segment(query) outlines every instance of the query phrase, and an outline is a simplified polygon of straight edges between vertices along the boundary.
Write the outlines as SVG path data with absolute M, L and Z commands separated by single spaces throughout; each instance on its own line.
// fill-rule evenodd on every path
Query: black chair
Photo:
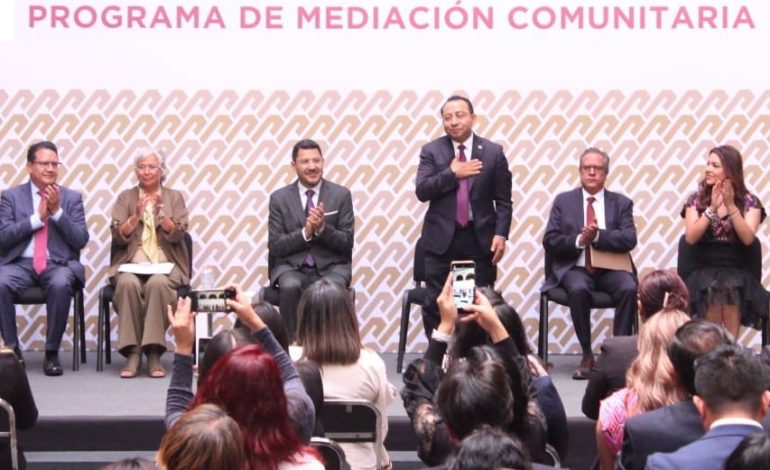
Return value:
M 568 292 L 559 285 L 545 292 L 542 292 L 540 296 L 540 318 L 538 340 L 538 354 L 546 363 L 548 360 L 548 332 L 549 310 L 548 302 L 554 302 L 562 306 L 569 306 Z M 591 297 L 590 309 L 605 308 L 615 308 L 616 306 L 612 298 L 608 293 L 601 291 L 594 291 Z M 545 278 L 547 279 L 552 272 L 551 262 L 550 258 L 546 253 L 545 258 Z M 638 332 L 638 315 L 633 319 L 632 326 L 632 333 Z
M 406 290 L 402 296 L 401 311 L 401 319 L 399 339 L 397 359 L 397 373 L 401 373 L 403 369 L 403 362 L 409 326 L 411 307 L 414 304 L 421 306 L 425 302 L 428 290 L 424 283 L 426 282 L 425 267 L 425 252 L 421 238 L 417 240 L 415 247 L 413 266 L 413 275 L 414 287 Z
M 339 444 L 327 438 L 319 437 L 312 437 L 309 445 L 318 452 L 323 462 L 325 470 L 349 470 L 350 466 L 348 465 L 344 451 Z
M 3 409 L 8 416 L 9 430 L 0 432 L 0 438 L 9 438 L 9 445 L 12 469 L 15 470 L 19 468 L 18 459 L 18 442 L 15 418 L 15 414 L 12 406 L 7 402 L 0 397 L 0 409 Z
M 99 294 L 99 308 L 97 348 L 97 371 L 103 371 L 103 363 L 106 359 L 106 364 L 111 364 L 110 305 L 114 295 L 114 286 L 110 283 L 100 289 Z M 185 232 L 184 239 L 186 245 L 187 245 L 189 257 L 189 268 L 190 276 L 192 279 L 193 267 L 193 243 L 191 235 Z M 191 289 L 189 285 L 179 286 L 177 290 L 178 296 L 186 296 Z M 114 253 L 111 252 L 111 258 Z
M 72 300 L 73 304 L 73 363 L 72 367 L 73 371 L 79 370 L 80 363 L 86 363 L 86 348 L 83 288 L 79 287 L 74 291 Z M 44 290 L 40 287 L 30 287 L 14 296 L 14 304 L 23 305 L 46 305 L 46 296 Z M 80 355 L 80 361 L 77 360 Z
M 700 248 L 698 244 L 691 245 L 687 243 L 683 234 L 679 241 L 677 259 L 677 273 L 682 279 L 686 279 L 698 266 L 698 261 L 701 257 Z M 749 273 L 761 283 L 762 281 L 762 247 L 757 237 L 755 237 L 751 245 L 743 247 L 740 251 L 739 255 L 742 259 L 742 264 Z M 763 347 L 768 344 L 768 317 L 764 315 L 761 319 L 761 343 Z
M 320 416 L 324 429 L 326 438 L 341 443 L 374 443 L 375 447 L 381 444 L 380 425 L 382 418 L 378 409 L 369 402 L 362 400 L 325 400 Z M 377 469 L 382 468 L 379 459 L 379 453 L 377 453 Z

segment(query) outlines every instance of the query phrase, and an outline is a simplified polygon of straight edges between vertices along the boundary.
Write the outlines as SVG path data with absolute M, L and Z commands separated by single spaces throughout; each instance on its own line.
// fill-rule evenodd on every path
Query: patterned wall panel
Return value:
M 81 256 L 87 268 L 86 323 L 89 350 L 95 348 L 99 288 L 105 284 L 109 252 L 109 212 L 118 191 L 133 185 L 132 159 L 136 148 L 152 145 L 168 151 L 170 171 L 167 185 L 184 191 L 191 214 L 190 228 L 195 240 L 195 268 L 213 265 L 217 283 L 235 281 L 254 291 L 266 282 L 267 203 L 269 194 L 295 177 L 289 165 L 291 145 L 300 138 L 311 137 L 321 142 L 326 158 L 325 176 L 352 189 L 356 219 L 354 281 L 363 337 L 367 345 L 381 351 L 394 351 L 397 344 L 401 293 L 411 284 L 412 248 L 419 235 L 425 206 L 414 197 L 414 182 L 420 146 L 443 133 L 437 113 L 446 95 L 438 90 L 422 94 L 411 91 L 248 92 L 99 90 L 0 90 L 0 188 L 26 181 L 24 153 L 29 142 L 46 137 L 57 142 L 64 165 L 61 182 L 84 193 L 91 240 Z M 553 195 L 578 185 L 577 156 L 589 144 L 606 149 L 613 157 L 608 186 L 633 197 L 640 244 L 633 254 L 642 273 L 675 265 L 677 240 L 684 228 L 678 214 L 683 200 L 700 178 L 708 149 L 717 143 L 729 142 L 739 147 L 745 156 L 747 185 L 766 203 L 770 203 L 770 173 L 762 170 L 770 164 L 770 92 L 635 91 L 527 92 L 483 90 L 469 94 L 479 114 L 475 131 L 504 145 L 513 177 L 514 221 L 497 285 L 523 316 L 533 343 L 537 332 L 538 289 L 543 277 L 541 239 Z M 550 325 L 551 352 L 579 352 L 567 310 L 553 307 Z M 46 321 L 40 307 L 18 310 L 21 341 L 27 349 L 42 349 Z M 408 350 L 420 350 L 425 345 L 417 308 L 412 311 Z M 610 312 L 594 311 L 595 344 L 611 332 Z M 756 342 L 756 334 L 748 331 L 745 340 Z M 766 239 L 767 227 L 762 226 L 759 237 Z M 216 324 L 222 328 L 228 321 L 218 317 Z

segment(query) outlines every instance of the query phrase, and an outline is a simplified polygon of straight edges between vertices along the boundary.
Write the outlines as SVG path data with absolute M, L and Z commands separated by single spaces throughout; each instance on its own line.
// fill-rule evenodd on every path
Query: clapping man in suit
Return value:
M 512 178 L 502 147 L 473 133 L 472 128 L 476 118 L 469 98 L 455 95 L 448 98 L 440 110 L 446 135 L 425 145 L 421 150 L 416 180 L 416 196 L 422 202 L 429 202 L 422 230 L 422 241 L 426 251 L 425 268 L 428 292 L 423 310 L 423 323 L 428 339 L 439 323 L 436 300 L 443 287 L 453 260 L 473 260 L 475 264 L 475 277 L 477 286 L 492 286 L 496 277 L 496 265 L 503 256 L 512 216 L 511 188 Z
M 633 203 L 629 198 L 603 188 L 609 169 L 610 157 L 598 148 L 587 148 L 580 157 L 579 164 L 581 187 L 558 195 L 554 201 L 544 236 L 543 243 L 551 268 L 541 290 L 545 292 L 557 286 L 563 287 L 568 293 L 570 313 L 583 356 L 580 364 L 573 374 L 573 379 L 587 379 L 594 362 L 591 343 L 590 302 L 592 293 L 597 289 L 609 293 L 616 304 L 613 331 L 614 335 L 631 335 L 633 320 L 637 313 L 636 293 L 637 281 L 635 274 L 622 270 L 603 269 L 593 266 L 589 247 L 615 253 L 628 253 L 636 246 L 637 240 L 633 214 Z
M 676 469 L 723 470 L 726 459 L 747 435 L 762 431 L 761 425 L 770 405 L 770 391 L 766 390 L 765 376 L 759 360 L 751 351 L 735 345 L 723 345 L 696 361 L 695 374 L 695 384 L 696 394 L 693 398 L 704 428 L 709 430 L 700 439 L 670 454 L 656 453 L 651 455 L 647 461 L 646 468 L 650 470 Z
M 57 148 L 52 142 L 42 141 L 30 146 L 27 155 L 27 169 L 30 178 L 28 182 L 3 191 L 0 200 L 0 327 L 6 346 L 12 347 L 21 358 L 18 339 L 14 302 L 14 294 L 34 286 L 42 287 L 46 294 L 47 329 L 45 347 L 44 373 L 50 376 L 62 376 L 63 370 L 57 355 L 65 329 L 74 289 L 85 284 L 84 268 L 79 261 L 80 251 L 89 239 L 81 194 L 56 184 L 60 165 Z
M 352 273 L 352 252 L 354 240 L 354 216 L 351 194 L 347 188 L 323 179 L 323 157 L 320 145 L 311 139 L 300 140 L 293 148 L 291 164 L 297 175 L 296 181 L 272 193 L 269 202 L 269 234 L 268 243 L 269 255 L 274 260 L 269 279 L 279 288 L 279 309 L 291 340 L 295 336 L 297 324 L 296 311 L 302 289 L 323 276 L 347 288 L 351 281 Z

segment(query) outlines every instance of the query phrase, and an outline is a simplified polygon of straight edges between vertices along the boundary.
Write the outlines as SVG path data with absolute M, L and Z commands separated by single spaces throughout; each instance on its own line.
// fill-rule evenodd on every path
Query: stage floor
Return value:
M 96 354 L 91 352 L 87 353 L 88 361 L 76 372 L 71 370 L 71 354 L 62 353 L 64 372 L 63 377 L 46 377 L 42 371 L 43 353 L 26 351 L 27 372 L 40 415 L 38 426 L 22 435 L 30 470 L 56 469 L 98 469 L 103 463 L 134 456 L 153 458 L 152 446 L 144 442 L 137 443 L 134 434 L 161 435 L 168 377 L 156 380 L 144 375 L 133 379 L 120 379 L 118 374 L 124 358 L 114 353 L 112 364 L 105 364 L 104 372 L 95 372 Z M 401 401 L 398 395 L 387 412 L 392 434 L 389 440 L 394 442 L 389 449 L 396 470 L 410 470 L 424 467 L 413 450 L 413 442 L 407 437 L 412 433 Z M 586 381 L 572 381 L 571 374 L 581 357 L 576 355 L 552 355 L 548 358 L 553 364 L 552 377 L 562 397 L 570 421 L 584 422 L 580 405 Z M 389 380 L 399 391 L 402 386 L 401 375 L 396 373 L 396 353 L 384 353 Z M 80 440 L 92 441 L 81 450 L 78 443 L 64 444 L 67 438 L 60 435 L 62 428 L 73 434 L 84 433 Z M 170 373 L 172 354 L 165 354 L 163 360 Z M 408 354 L 405 359 L 406 364 L 421 354 Z M 576 462 L 571 462 L 573 468 L 583 468 Z
M 43 352 L 25 352 L 26 370 L 41 417 L 82 416 L 164 416 L 166 392 L 170 378 L 172 354 L 165 354 L 162 358 L 169 374 L 164 379 L 156 379 L 141 375 L 133 379 L 119 379 L 119 371 L 123 364 L 123 357 L 113 352 L 113 364 L 105 364 L 103 372 L 95 372 L 96 354 L 89 351 L 86 364 L 81 364 L 79 371 L 71 371 L 71 353 L 60 353 L 65 374 L 61 377 L 47 377 L 42 372 Z M 587 382 L 571 380 L 572 370 L 579 364 L 580 355 L 550 355 L 549 360 L 553 363 L 552 378 L 563 400 L 568 416 L 582 416 L 579 405 Z M 386 364 L 389 380 L 399 391 L 402 386 L 401 374 L 396 373 L 396 354 L 391 352 L 381 354 Z M 406 416 L 400 397 L 396 398 L 389 408 L 388 416 Z M 405 367 L 412 360 L 421 354 L 407 354 L 404 361 Z

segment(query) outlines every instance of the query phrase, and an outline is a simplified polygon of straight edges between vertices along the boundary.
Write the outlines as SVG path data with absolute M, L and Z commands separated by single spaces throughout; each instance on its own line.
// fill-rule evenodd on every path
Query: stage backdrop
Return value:
M 413 249 L 426 207 L 413 194 L 420 147 L 443 133 L 437 110 L 449 94 L 469 95 L 477 111 L 476 133 L 503 144 L 513 176 L 513 222 L 497 285 L 522 316 L 533 344 L 537 335 L 539 287 L 543 279 L 542 235 L 554 195 L 578 186 L 577 157 L 586 146 L 599 146 L 612 156 L 608 187 L 633 198 L 639 243 L 633 255 L 641 276 L 655 268 L 674 267 L 683 224 L 679 216 L 682 204 L 701 178 L 709 148 L 727 142 L 743 151 L 748 188 L 769 204 L 770 91 L 763 47 L 769 40 L 770 7 L 764 2 L 621 2 L 531 2 L 365 1 L 312 2 L 110 1 L 88 0 L 71 2 L 31 1 L 4 2 L 0 15 L 0 188 L 26 181 L 25 152 L 29 143 L 44 138 L 56 141 L 64 164 L 60 182 L 84 193 L 91 240 L 81 256 L 87 269 L 86 322 L 89 349 L 95 348 L 99 288 L 105 285 L 110 243 L 109 214 L 118 192 L 135 184 L 132 163 L 136 148 L 151 145 L 168 152 L 168 186 L 183 191 L 190 211 L 196 273 L 212 265 L 217 283 L 238 282 L 254 292 L 267 283 L 267 208 L 269 193 L 293 180 L 289 150 L 299 138 L 315 138 L 325 150 L 325 177 L 352 189 L 356 219 L 353 282 L 363 341 L 377 351 L 396 351 L 402 295 L 412 284 Z M 550 351 L 579 352 L 567 310 L 551 306 Z M 42 349 L 46 320 L 40 307 L 17 310 L 23 348 Z M 425 346 L 418 309 L 412 309 L 407 350 L 418 351 Z M 611 312 L 594 311 L 594 345 L 611 332 Z M 770 258 L 765 249 L 763 285 L 770 285 Z M 764 223 L 758 237 L 766 244 L 768 229 Z M 749 331 L 743 340 L 756 344 L 757 334 Z M 218 328 L 228 324 L 224 317 L 215 318 Z

